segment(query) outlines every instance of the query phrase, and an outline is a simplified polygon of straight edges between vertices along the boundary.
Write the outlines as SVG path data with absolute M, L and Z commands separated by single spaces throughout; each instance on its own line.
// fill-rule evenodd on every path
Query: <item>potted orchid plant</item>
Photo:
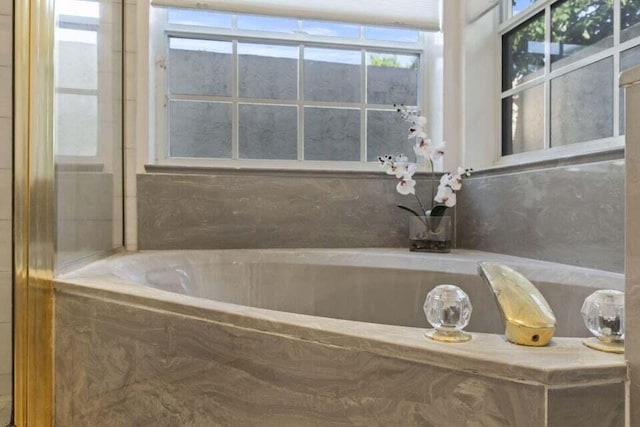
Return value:
M 441 159 L 445 152 L 445 142 L 435 143 L 430 140 L 425 130 L 427 122 L 426 117 L 420 115 L 419 110 L 409 110 L 403 105 L 393 104 L 405 122 L 409 123 L 409 131 L 408 138 L 416 140 L 413 149 L 416 158 L 416 162 L 410 162 L 408 157 L 404 154 L 394 155 L 386 155 L 378 157 L 380 165 L 387 174 L 395 176 L 399 180 L 396 189 L 401 195 L 413 195 L 418 205 L 417 209 L 402 205 L 397 206 L 410 213 L 410 250 L 415 251 L 442 252 L 450 252 L 451 246 L 451 220 L 449 216 L 445 215 L 448 209 L 456 205 L 457 200 L 456 193 L 462 189 L 462 179 L 471 175 L 471 170 L 459 167 L 455 173 L 443 173 L 438 186 L 434 187 L 434 180 L 430 179 L 430 202 L 427 206 L 415 191 L 416 181 L 412 178 L 422 164 L 427 164 L 430 172 L 434 173 L 434 163 Z

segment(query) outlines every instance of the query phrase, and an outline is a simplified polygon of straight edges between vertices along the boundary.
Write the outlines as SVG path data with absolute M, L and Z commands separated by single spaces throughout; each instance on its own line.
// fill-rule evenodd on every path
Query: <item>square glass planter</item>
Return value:
M 410 251 L 449 253 L 452 247 L 451 228 L 451 217 L 447 216 L 411 216 L 409 227 Z

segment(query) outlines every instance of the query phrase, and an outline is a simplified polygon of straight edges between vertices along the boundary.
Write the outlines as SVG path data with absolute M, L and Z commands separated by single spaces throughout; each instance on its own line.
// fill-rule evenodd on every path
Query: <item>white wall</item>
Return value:
M 464 38 L 464 61 L 463 68 L 464 90 L 464 123 L 462 151 L 462 159 L 465 166 L 477 169 L 491 166 L 498 157 L 499 127 L 500 106 L 499 101 L 500 90 L 499 86 L 500 70 L 500 45 L 496 31 L 499 21 L 499 7 L 494 8 L 483 16 L 479 17 L 493 1 L 486 0 L 466 0 L 466 6 Z
M 11 246 L 12 224 L 11 220 L 12 212 L 12 45 L 12 0 L 0 0 L 0 425 L 5 425 L 9 420 L 9 415 L 11 404 L 11 376 L 12 354 L 11 341 L 12 267 Z

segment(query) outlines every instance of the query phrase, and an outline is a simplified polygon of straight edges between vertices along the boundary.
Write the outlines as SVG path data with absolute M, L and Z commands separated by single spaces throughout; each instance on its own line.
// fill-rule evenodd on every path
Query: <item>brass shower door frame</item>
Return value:
M 52 319 L 54 240 L 54 197 L 53 112 L 54 75 L 53 71 L 54 31 L 55 21 L 53 0 L 15 0 L 14 9 L 14 158 L 13 254 L 14 272 L 14 422 L 17 427 L 47 427 L 53 424 L 53 362 Z

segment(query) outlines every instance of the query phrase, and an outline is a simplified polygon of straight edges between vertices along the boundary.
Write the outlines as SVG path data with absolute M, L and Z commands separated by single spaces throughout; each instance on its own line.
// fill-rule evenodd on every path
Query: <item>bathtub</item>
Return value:
M 419 254 L 397 249 L 275 249 L 263 250 L 167 251 L 118 255 L 58 277 L 55 283 L 55 415 L 57 425 L 172 425 L 180 426 L 249 425 L 298 426 L 315 425 L 554 426 L 624 425 L 626 367 L 623 356 L 597 352 L 582 346 L 580 337 L 589 336 L 578 313 L 585 297 L 599 288 L 625 289 L 623 275 L 475 251 L 454 251 L 450 254 Z M 476 272 L 478 261 L 497 261 L 512 266 L 533 281 L 546 297 L 558 317 L 557 337 L 545 348 L 522 347 L 507 343 L 494 297 Z M 459 284 L 470 297 L 474 308 L 468 329 L 474 338 L 468 343 L 442 344 L 423 337 L 427 324 L 421 308 L 428 290 L 441 283 Z

